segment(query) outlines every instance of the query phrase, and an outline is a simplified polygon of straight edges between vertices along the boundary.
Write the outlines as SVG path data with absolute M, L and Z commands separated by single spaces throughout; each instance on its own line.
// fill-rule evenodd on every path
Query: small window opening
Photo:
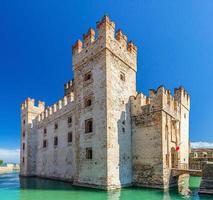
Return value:
M 92 76 L 92 74 L 93 73 L 89 72 L 85 74 L 84 77 L 84 81 L 86 81 L 91 80 Z
M 86 98 L 84 103 L 86 108 L 87 107 L 88 107 L 92 105 L 92 101 L 91 98 Z
M 58 136 L 54 137 L 54 146 L 57 146 L 58 144 L 58 137 L 56 137 Z
M 68 135 L 68 143 L 71 143 L 72 141 L 72 132 L 69 132 Z
M 90 147 L 88 148 L 86 148 L 86 159 L 92 159 L 92 148 Z
M 43 148 L 46 148 L 47 146 L 47 140 L 44 140 L 43 143 Z
M 92 119 L 87 119 L 89 120 L 85 120 L 85 133 L 91 133 L 93 130 L 93 123 Z
M 72 116 L 68 117 L 68 124 L 71 125 L 72 123 Z
M 123 81 L 125 81 L 125 75 L 122 71 L 120 74 L 120 79 Z

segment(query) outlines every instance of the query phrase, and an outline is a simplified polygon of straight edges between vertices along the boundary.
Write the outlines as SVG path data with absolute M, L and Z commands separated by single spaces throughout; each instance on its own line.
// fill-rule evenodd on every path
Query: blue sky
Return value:
M 138 60 L 137 89 L 147 94 L 149 88 L 156 88 L 163 83 L 170 90 L 182 84 L 191 95 L 190 137 L 192 141 L 198 141 L 213 142 L 213 132 L 212 128 L 213 120 L 213 90 L 213 66 L 213 27 L 212 23 L 213 15 L 213 0 L 202 1 L 198 0 L 178 0 L 174 1 L 168 0 L 145 0 L 119 1 L 108 0 L 96 1 L 90 0 L 78 1 L 64 0 L 60 1 L 52 0 L 37 0 L 33 1 L 21 0 L 0 0 L 0 88 L 1 93 L 0 104 L 0 154 L 5 150 L 18 151 L 20 140 L 19 136 L 20 128 L 20 104 L 28 96 L 43 100 L 49 105 L 56 101 L 63 95 L 63 84 L 73 77 L 71 65 L 71 45 L 87 31 L 89 27 L 95 27 L 96 22 L 106 13 L 116 24 L 116 29 L 122 29 L 127 36 L 129 40 L 133 40 L 138 47 Z

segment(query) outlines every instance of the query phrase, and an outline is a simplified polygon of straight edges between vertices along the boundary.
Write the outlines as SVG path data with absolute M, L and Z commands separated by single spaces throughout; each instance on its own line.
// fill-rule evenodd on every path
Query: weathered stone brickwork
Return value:
M 74 79 L 64 84 L 64 97 L 56 103 L 45 108 L 43 102 L 39 102 L 36 107 L 33 99 L 28 99 L 22 104 L 21 165 L 21 176 L 37 176 L 70 181 L 75 185 L 107 189 L 113 189 L 133 185 L 166 188 L 177 182 L 170 175 L 172 167 L 181 165 L 188 167 L 188 141 L 188 130 L 189 108 L 190 103 L 189 96 L 183 88 L 176 89 L 174 97 L 163 87 L 159 87 L 157 91 L 150 89 L 150 97 L 136 93 L 137 47 L 131 42 L 127 42 L 128 40 L 121 30 L 115 31 L 115 24 L 105 15 L 102 20 L 96 25 L 97 33 L 91 27 L 83 37 L 83 43 L 78 39 L 72 48 L 72 60 L 74 75 Z M 181 150 L 176 150 L 179 145 Z
M 203 170 L 203 174 L 201 183 L 199 191 L 200 194 L 213 194 L 213 162 L 206 162 L 204 165 Z

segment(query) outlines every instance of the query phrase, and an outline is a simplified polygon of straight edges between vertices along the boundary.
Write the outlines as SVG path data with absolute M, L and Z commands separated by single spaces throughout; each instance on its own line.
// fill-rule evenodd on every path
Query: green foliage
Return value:
M 0 167 L 3 163 L 3 160 L 0 160 Z

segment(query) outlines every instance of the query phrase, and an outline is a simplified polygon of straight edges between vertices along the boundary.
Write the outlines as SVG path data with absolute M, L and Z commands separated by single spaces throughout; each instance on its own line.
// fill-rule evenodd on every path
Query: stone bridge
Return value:
M 188 174 L 192 176 L 202 176 L 202 170 L 187 169 L 176 168 L 172 168 L 172 175 L 173 177 L 182 175 L 183 174 Z

